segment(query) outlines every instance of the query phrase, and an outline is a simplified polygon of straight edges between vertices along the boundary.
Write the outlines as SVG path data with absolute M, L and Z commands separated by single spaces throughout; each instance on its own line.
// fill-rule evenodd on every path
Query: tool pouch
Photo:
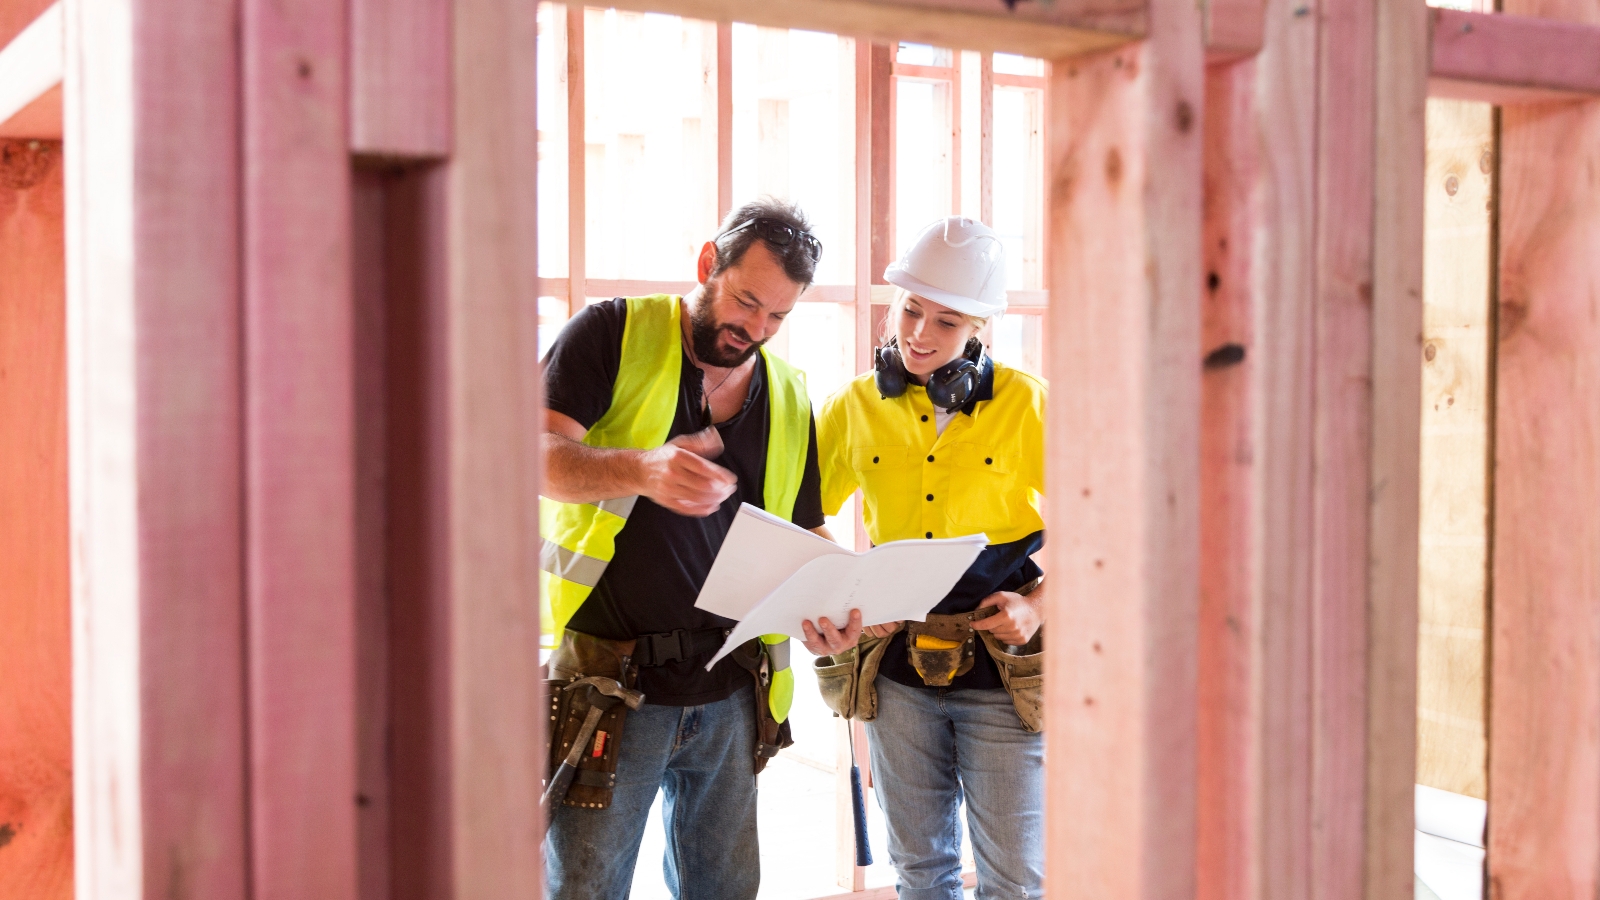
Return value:
M 890 642 L 890 638 L 863 637 L 858 646 L 838 655 L 819 657 L 814 661 L 814 669 L 824 701 L 836 714 L 844 718 L 871 721 L 876 718 L 877 696 L 875 681 L 882 658 Z
M 1041 625 L 1025 646 L 1019 647 L 1001 644 L 988 630 L 981 633 L 987 649 L 997 668 L 1002 681 L 1026 730 L 1032 733 L 1041 732 L 1043 724 L 1042 702 L 1044 629 Z M 1042 575 L 1016 591 L 1024 596 L 1033 592 L 1044 580 Z
M 793 745 L 791 725 L 787 718 L 782 722 L 777 721 L 772 711 L 769 696 L 771 673 L 765 644 L 758 639 L 752 639 L 733 650 L 729 655 L 754 676 L 755 683 L 754 696 L 757 731 L 757 744 L 754 763 L 756 775 L 762 772 L 768 763 L 780 750 Z
M 1041 732 L 1043 724 L 1042 699 L 1043 669 L 1043 627 L 1040 628 L 1024 647 L 1004 645 L 987 632 L 983 632 L 982 636 L 989 653 L 996 665 L 1005 688 L 1010 695 L 1017 713 L 1027 731 L 1033 733 Z
M 596 676 L 615 679 L 626 688 L 634 689 L 637 672 L 631 661 L 634 642 L 602 639 L 568 629 L 549 660 L 546 684 L 550 707 L 547 735 L 547 763 L 545 782 L 549 782 L 578 735 L 589 712 L 588 690 L 568 691 L 562 688 L 582 677 Z M 625 703 L 618 703 L 601 716 L 596 730 L 579 759 L 578 770 L 563 802 L 564 806 L 595 809 L 606 809 L 612 800 L 619 749 L 628 708 Z
M 947 615 L 929 614 L 924 622 L 908 621 L 906 645 L 910 663 L 928 686 L 942 687 L 950 685 L 953 679 L 970 671 L 975 659 L 975 633 L 971 626 L 972 620 L 993 614 L 996 610 L 992 607 L 968 613 Z

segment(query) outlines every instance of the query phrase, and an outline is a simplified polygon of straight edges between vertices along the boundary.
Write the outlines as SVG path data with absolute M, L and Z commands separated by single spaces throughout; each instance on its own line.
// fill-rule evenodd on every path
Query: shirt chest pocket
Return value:
M 1015 457 L 991 445 L 976 443 L 960 443 L 950 448 L 952 465 L 950 491 L 951 497 L 950 516 L 961 526 L 969 530 L 995 531 L 1011 522 L 1014 506 L 1020 499 L 1014 496 L 1017 465 Z
M 866 485 L 879 482 L 884 478 L 903 474 L 907 466 L 909 448 L 903 445 L 898 446 L 872 446 L 855 448 L 852 452 L 852 467 L 857 474 L 861 484 Z

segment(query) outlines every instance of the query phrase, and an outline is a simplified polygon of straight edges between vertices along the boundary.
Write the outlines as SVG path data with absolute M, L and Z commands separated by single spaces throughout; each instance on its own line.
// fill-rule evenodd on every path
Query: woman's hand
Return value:
M 815 625 L 809 620 L 802 621 L 803 643 L 808 651 L 817 656 L 836 655 L 847 651 L 857 645 L 862 634 L 861 611 L 852 609 L 849 614 L 849 618 L 845 628 L 841 631 L 826 617 L 820 618 Z
M 979 608 L 998 607 L 1000 611 L 986 618 L 971 622 L 971 627 L 976 630 L 988 631 L 1003 644 L 1018 646 L 1026 645 L 1042 624 L 1041 591 L 1036 590 L 1033 594 L 1025 595 L 1004 591 L 992 594 L 981 602 Z

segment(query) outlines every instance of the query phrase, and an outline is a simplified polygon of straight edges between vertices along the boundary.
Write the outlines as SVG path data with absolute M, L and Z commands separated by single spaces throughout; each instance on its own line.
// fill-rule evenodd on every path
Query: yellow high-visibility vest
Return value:
M 681 304 L 678 296 L 628 297 L 621 356 L 610 408 L 583 438 L 586 445 L 609 448 L 653 449 L 666 443 L 677 407 L 681 370 Z M 541 618 L 548 641 L 559 635 L 594 588 L 615 554 L 615 539 L 625 525 L 638 497 L 628 497 L 583 504 L 568 504 L 541 497 Z M 763 497 L 766 512 L 790 519 L 803 477 L 810 435 L 810 405 L 801 372 L 763 350 L 770 410 Z M 763 635 L 771 678 L 767 702 L 779 722 L 786 719 L 793 697 L 793 674 L 789 666 L 788 637 L 781 635 Z

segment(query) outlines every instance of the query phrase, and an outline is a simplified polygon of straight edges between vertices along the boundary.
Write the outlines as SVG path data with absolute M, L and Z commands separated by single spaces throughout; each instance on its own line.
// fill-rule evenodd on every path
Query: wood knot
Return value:
M 1242 344 L 1230 342 L 1217 347 L 1206 355 L 1203 362 L 1203 368 L 1209 370 L 1228 368 L 1243 362 L 1246 357 L 1246 349 Z
M 59 155 L 59 142 L 19 139 L 0 139 L 0 186 L 13 190 L 26 190 L 43 181 L 53 170 Z
M 1508 339 L 1522 328 L 1528 315 L 1528 307 L 1527 302 L 1519 298 L 1511 297 L 1503 300 L 1500 304 L 1498 322 L 1498 335 L 1500 340 L 1504 341 Z
M 1192 129 L 1194 122 L 1194 114 L 1192 106 L 1186 101 L 1180 100 L 1177 104 L 1175 110 L 1175 125 L 1179 133 L 1187 133 Z

